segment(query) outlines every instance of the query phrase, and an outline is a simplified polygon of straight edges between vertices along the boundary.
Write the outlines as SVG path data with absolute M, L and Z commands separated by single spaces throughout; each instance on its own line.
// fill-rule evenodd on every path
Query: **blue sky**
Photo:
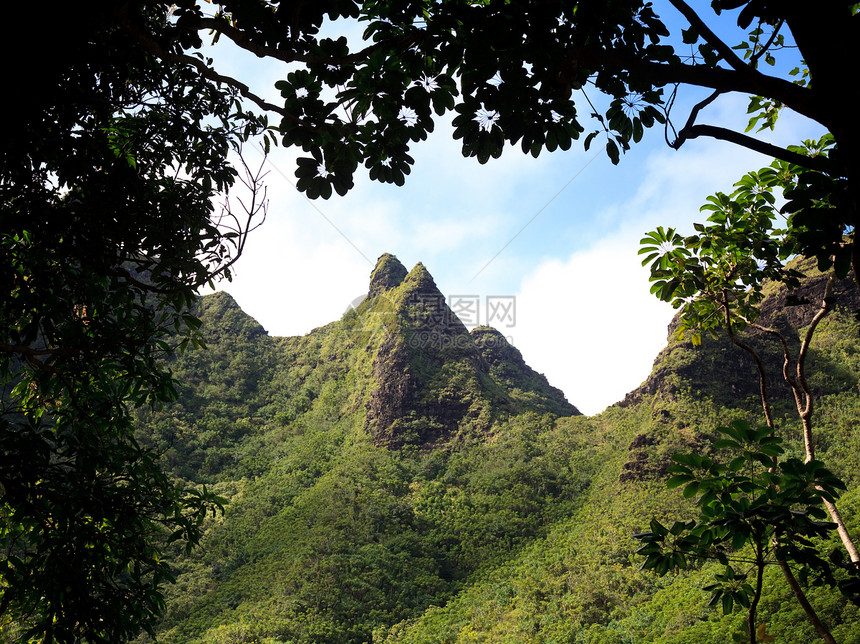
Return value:
M 664 345 L 673 310 L 650 295 L 647 275 L 637 256 L 639 238 L 659 224 L 692 231 L 692 222 L 705 219 L 697 210 L 713 191 L 727 191 L 746 171 L 766 166 L 771 160 L 729 144 L 699 139 L 674 152 L 665 145 L 662 129 L 654 129 L 614 167 L 597 146 L 586 152 L 579 148 L 533 158 L 514 148 L 483 166 L 474 159 L 464 159 L 447 123 L 441 122 L 429 139 L 412 148 L 416 163 L 403 188 L 373 183 L 360 175 L 348 196 L 310 202 L 294 189 L 295 151 L 276 148 L 266 161 L 269 209 L 267 222 L 250 236 L 244 256 L 237 263 L 233 282 L 219 284 L 273 335 L 299 335 L 339 318 L 353 300 L 365 292 L 375 259 L 384 252 L 394 253 L 410 270 L 419 260 L 427 267 L 445 296 L 477 295 L 485 306 L 488 295 L 516 298 L 515 324 L 499 326 L 533 368 L 545 374 L 583 413 L 594 414 L 620 399 L 648 376 L 653 360 Z M 246 78 L 259 94 L 277 97 L 271 85 L 286 72 L 276 65 L 229 52 L 215 61 L 220 70 Z M 708 110 L 705 121 L 742 129 L 746 124 L 746 98 L 729 96 Z M 770 139 L 785 146 L 820 134 L 818 129 L 787 113 Z M 262 158 L 254 149 L 245 152 L 251 166 Z M 677 120 L 687 117 L 679 108 Z

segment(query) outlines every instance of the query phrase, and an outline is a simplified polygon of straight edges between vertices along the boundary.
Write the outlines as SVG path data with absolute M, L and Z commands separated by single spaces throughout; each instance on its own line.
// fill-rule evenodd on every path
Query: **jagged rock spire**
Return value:
M 441 293 L 438 289 L 432 276 L 422 263 L 418 262 L 408 274 L 403 281 L 407 285 L 409 291 L 416 294 L 431 295 L 442 297 Z
M 369 295 L 377 295 L 396 287 L 402 283 L 408 272 L 402 263 L 393 255 L 387 252 L 380 256 L 374 269 L 371 274 L 369 290 Z

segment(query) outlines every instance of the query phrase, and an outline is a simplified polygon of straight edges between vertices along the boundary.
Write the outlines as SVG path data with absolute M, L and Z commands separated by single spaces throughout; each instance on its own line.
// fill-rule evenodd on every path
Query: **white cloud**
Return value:
M 543 264 L 524 281 L 517 297 L 517 321 L 512 333 L 513 341 L 533 368 L 544 373 L 552 384 L 562 389 L 570 401 L 584 413 L 593 414 L 618 401 L 647 377 L 657 350 L 665 343 L 667 325 L 673 314 L 671 307 L 660 302 L 649 293 L 647 270 L 640 266 L 636 253 L 637 240 L 627 234 L 603 241 L 589 250 L 574 254 L 565 261 L 551 260 Z
M 303 248 L 299 244 L 291 243 L 279 232 L 271 229 L 267 236 L 258 236 L 258 241 L 248 252 L 265 253 L 266 260 L 243 265 L 234 283 L 220 283 L 219 288 L 227 291 L 235 298 L 242 309 L 261 323 L 272 336 L 304 335 L 313 328 L 327 324 L 340 318 L 354 298 L 366 292 L 369 274 L 372 268 L 362 257 L 337 243 L 325 243 Z
M 524 277 L 517 298 L 518 320 L 512 336 L 528 364 L 545 374 L 552 384 L 564 390 L 569 400 L 585 413 L 594 414 L 618 401 L 645 380 L 658 353 L 666 343 L 667 326 L 675 311 L 650 294 L 647 269 L 642 267 L 638 255 L 640 237 L 657 226 L 675 227 L 685 233 L 692 232 L 692 222 L 705 220 L 706 216 L 698 211 L 707 196 L 717 191 L 729 192 L 743 173 L 769 163 L 760 155 L 717 142 L 708 142 L 676 152 L 664 149 L 649 156 L 641 173 L 641 182 L 628 198 L 611 205 L 600 213 L 599 220 L 614 223 L 617 232 L 563 258 L 546 259 Z

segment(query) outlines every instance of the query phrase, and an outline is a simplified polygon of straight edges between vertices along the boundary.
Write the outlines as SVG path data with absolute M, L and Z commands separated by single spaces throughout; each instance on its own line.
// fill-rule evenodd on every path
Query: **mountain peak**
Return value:
M 377 263 L 371 274 L 369 290 L 369 295 L 377 295 L 385 292 L 400 285 L 408 273 L 404 265 L 393 255 L 389 253 L 385 253 L 378 258 Z
M 403 281 L 408 291 L 414 294 L 431 295 L 441 295 L 441 294 L 432 276 L 422 263 L 418 262 L 406 276 Z

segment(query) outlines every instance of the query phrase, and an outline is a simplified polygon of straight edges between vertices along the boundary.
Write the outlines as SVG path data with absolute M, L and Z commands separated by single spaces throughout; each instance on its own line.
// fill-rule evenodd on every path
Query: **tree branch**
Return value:
M 677 150 L 685 141 L 704 136 L 726 141 L 766 155 L 786 161 L 790 163 L 829 174 L 839 174 L 839 167 L 828 158 L 820 156 L 813 157 L 796 153 L 790 151 L 729 129 L 718 126 L 700 125 L 685 126 L 680 132 L 677 140 L 670 145 Z
M 144 50 L 157 58 L 166 61 L 188 64 L 196 69 L 204 78 L 217 83 L 222 83 L 236 90 L 244 97 L 250 100 L 263 110 L 277 113 L 283 118 L 295 123 L 300 123 L 299 119 L 280 106 L 270 103 L 253 93 L 247 85 L 234 78 L 220 74 L 201 60 L 185 54 L 175 54 L 166 50 L 157 42 L 140 31 L 123 15 L 118 15 L 117 20 L 120 27 L 142 46 Z
M 809 325 L 799 350 L 796 367 L 797 379 L 804 393 L 806 400 L 805 408 L 799 410 L 801 418 L 805 420 L 811 418 L 812 412 L 812 397 L 805 376 L 805 361 L 814 332 L 819 323 L 832 309 L 832 294 L 835 281 L 835 274 L 831 272 L 826 283 L 821 305 Z M 812 446 L 810 440 L 807 461 L 814 459 L 814 453 L 811 452 Z
M 681 132 L 688 130 L 693 127 L 700 111 L 709 105 L 723 93 L 721 90 L 716 90 L 710 96 L 694 106 Z M 679 139 L 679 134 L 675 131 L 673 126 L 669 117 L 670 106 L 666 111 L 667 118 L 666 121 L 666 143 L 672 148 L 677 149 L 683 144 L 683 140 Z M 668 129 L 671 127 L 675 137 L 674 141 L 670 141 L 668 137 Z
M 685 64 L 680 62 L 655 62 L 639 56 L 629 55 L 614 49 L 586 46 L 572 51 L 572 58 L 578 59 L 596 70 L 603 69 L 610 73 L 647 79 L 656 87 L 678 83 L 728 92 L 737 92 L 776 99 L 802 115 L 825 124 L 827 119 L 811 90 L 780 78 L 764 74 L 746 65 L 743 71 L 714 66 Z
M 818 633 L 824 641 L 830 644 L 837 644 L 826 625 L 822 622 L 808 600 L 805 594 L 786 561 L 778 559 L 778 563 L 792 591 Z
M 194 67 L 203 77 L 214 82 L 225 84 L 235 89 L 244 97 L 250 100 L 263 110 L 277 113 L 283 118 L 297 124 L 302 122 L 298 118 L 280 106 L 270 103 L 253 93 L 247 85 L 232 77 L 223 75 L 208 66 L 201 60 L 185 54 L 172 54 L 163 50 L 156 54 L 160 59 L 175 62 L 184 63 Z
M 668 0 L 686 19 L 689 23 L 706 42 L 715 48 L 722 57 L 731 67 L 739 72 L 748 72 L 751 68 L 739 57 L 738 57 L 730 47 L 713 33 L 710 29 L 688 4 L 682 0 Z
M 770 47 L 776 39 L 779 32 L 785 21 L 781 19 L 775 26 L 767 42 L 759 49 L 753 52 L 750 59 L 751 63 L 755 63 Z
M 199 17 L 191 24 L 191 28 L 198 30 L 209 29 L 217 32 L 225 36 L 238 46 L 262 58 L 269 57 L 289 63 L 295 62 L 340 65 L 359 63 L 365 60 L 373 53 L 378 50 L 389 47 L 395 49 L 409 47 L 415 44 L 423 34 L 420 30 L 405 34 L 399 39 L 393 41 L 383 40 L 375 43 L 355 53 L 340 57 L 321 56 L 300 54 L 293 52 L 286 52 L 282 49 L 256 43 L 249 39 L 246 33 L 223 20 L 213 18 Z
M 774 329 L 751 323 L 752 327 L 775 336 L 781 343 L 784 355 L 783 376 L 791 388 L 802 427 L 805 450 L 805 462 L 815 459 L 815 454 L 812 433 L 813 398 L 805 377 L 805 359 L 815 330 L 819 323 L 832 309 L 832 294 L 836 276 L 831 272 L 826 283 L 821 305 L 810 324 L 804 337 L 798 355 L 796 369 L 796 378 L 792 378 L 790 372 L 790 354 L 785 337 Z M 832 520 L 837 525 L 837 532 L 851 560 L 856 565 L 860 560 L 860 555 L 836 505 L 822 495 L 822 500 Z M 765 410 L 766 415 L 770 412 Z M 816 487 L 821 491 L 820 486 Z
M 754 359 L 759 375 L 760 395 L 763 412 L 765 416 L 766 424 L 772 431 L 775 427 L 769 401 L 769 394 L 767 389 L 766 374 L 764 364 L 759 355 L 752 346 L 738 338 L 734 331 L 731 320 L 730 299 L 727 291 L 724 290 L 721 295 L 722 300 L 718 303 L 723 311 L 725 328 L 731 342 L 748 353 Z
M 43 356 L 60 355 L 74 356 L 80 352 L 61 348 L 47 349 L 38 349 L 22 345 L 16 345 L 5 343 L 0 343 L 0 352 L 11 354 L 17 354 L 23 356 L 27 359 Z
M 760 601 L 762 593 L 764 572 L 765 572 L 765 563 L 763 550 L 762 537 L 760 533 L 756 532 L 755 537 L 756 570 L 757 568 L 756 583 L 753 598 L 750 604 L 748 615 L 748 631 L 751 644 L 756 644 L 756 622 L 758 605 Z

